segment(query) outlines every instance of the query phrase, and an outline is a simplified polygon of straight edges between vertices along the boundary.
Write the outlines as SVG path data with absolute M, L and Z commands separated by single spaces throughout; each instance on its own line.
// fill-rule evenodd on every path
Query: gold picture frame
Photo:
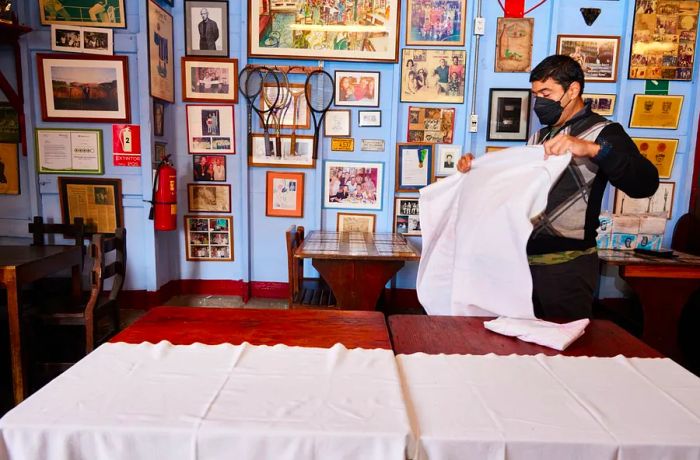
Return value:
M 629 128 L 678 129 L 684 96 L 680 95 L 658 95 L 636 94 L 635 93 L 632 106 L 629 124 Z
M 660 138 L 645 138 L 633 137 L 632 139 L 637 146 L 641 154 L 655 165 L 659 172 L 659 178 L 664 179 L 669 179 L 671 175 L 679 141 L 678 139 Z

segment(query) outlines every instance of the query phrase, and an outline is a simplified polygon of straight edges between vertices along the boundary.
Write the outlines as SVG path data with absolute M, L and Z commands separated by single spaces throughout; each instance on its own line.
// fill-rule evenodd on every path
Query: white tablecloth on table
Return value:
M 700 460 L 700 380 L 669 359 L 586 358 L 557 356 L 431 355 L 418 354 L 398 356 L 399 370 L 408 393 L 409 412 L 415 420 L 420 451 L 412 453 L 417 459 L 502 460 L 632 460 L 671 459 Z
M 156 345 L 119 343 L 103 345 L 9 413 L 0 420 L 0 459 L 43 460 L 158 460 L 260 459 L 265 460 L 310 459 L 404 459 L 411 432 L 392 350 L 345 349 L 341 344 L 328 349 L 277 346 L 227 345 L 206 345 L 176 346 L 162 342 Z

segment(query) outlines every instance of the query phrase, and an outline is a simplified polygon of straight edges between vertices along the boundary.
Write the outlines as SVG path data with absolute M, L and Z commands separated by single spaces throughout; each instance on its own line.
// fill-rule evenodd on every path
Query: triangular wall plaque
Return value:
M 580 8 L 581 13 L 587 25 L 590 26 L 595 22 L 601 12 L 601 8 Z

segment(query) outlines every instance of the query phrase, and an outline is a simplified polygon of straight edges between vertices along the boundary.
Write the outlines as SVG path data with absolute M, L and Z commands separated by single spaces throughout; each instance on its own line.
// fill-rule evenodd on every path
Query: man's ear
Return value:
M 579 82 L 575 81 L 570 84 L 569 88 L 570 96 L 571 98 L 580 97 L 582 96 L 581 91 L 581 86 Z

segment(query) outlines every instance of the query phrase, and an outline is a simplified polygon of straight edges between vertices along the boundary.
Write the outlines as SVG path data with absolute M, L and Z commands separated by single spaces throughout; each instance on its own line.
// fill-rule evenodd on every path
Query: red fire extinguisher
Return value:
M 154 226 L 156 230 L 167 231 L 176 230 L 177 212 L 177 200 L 176 171 L 169 159 L 171 155 L 166 155 L 160 162 L 157 167 L 153 188 L 150 214 L 149 219 L 154 220 Z

